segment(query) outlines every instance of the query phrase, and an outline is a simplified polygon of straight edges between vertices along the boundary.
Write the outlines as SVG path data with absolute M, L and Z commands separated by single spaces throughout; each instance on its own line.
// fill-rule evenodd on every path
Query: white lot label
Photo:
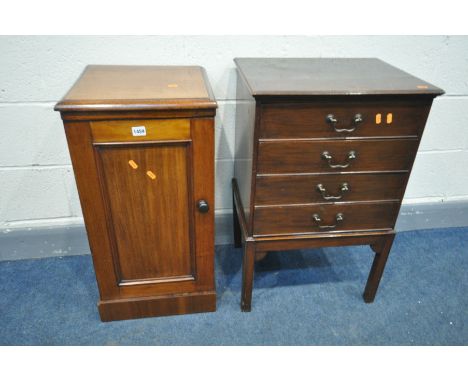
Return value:
M 146 130 L 145 126 L 135 126 L 133 127 L 132 128 L 132 135 L 135 136 L 146 136 Z

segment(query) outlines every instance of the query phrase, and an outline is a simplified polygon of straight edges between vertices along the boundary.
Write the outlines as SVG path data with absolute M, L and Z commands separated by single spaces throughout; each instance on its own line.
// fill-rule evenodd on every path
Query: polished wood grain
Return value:
M 132 66 L 110 65 L 89 65 L 85 69 L 78 80 L 60 102 L 56 105 L 55 110 L 62 111 L 70 111 L 137 110 L 206 109 L 216 108 L 216 103 L 210 87 L 207 83 L 206 73 L 202 67 L 194 66 Z
M 127 146 L 123 148 L 103 147 L 97 151 L 102 164 L 101 170 L 103 182 L 104 198 L 108 204 L 116 247 L 115 260 L 119 267 L 119 285 L 144 280 L 155 282 L 169 281 L 175 277 L 194 278 L 193 259 L 194 255 L 190 246 L 190 233 L 192 223 L 190 219 L 190 188 L 187 182 L 189 178 L 188 148 L 187 144 L 167 144 L 139 147 Z M 129 161 L 133 161 L 139 166 L 135 169 L 129 165 Z M 148 176 L 147 171 L 153 172 L 155 178 Z
M 331 199 L 335 203 L 358 201 L 369 201 L 402 200 L 407 173 L 402 172 L 398 173 L 384 173 L 362 174 L 351 173 L 341 174 L 295 175 L 272 175 L 266 176 L 258 175 L 256 181 L 255 206 L 270 205 L 324 203 L 330 203 L 316 187 L 320 184 L 326 189 L 325 196 L 342 197 L 338 199 Z M 342 187 L 346 182 L 348 191 L 343 192 Z
M 270 251 L 334 246 L 369 245 L 375 253 L 374 263 L 370 271 L 364 295 L 366 303 L 374 300 L 394 238 L 394 226 L 424 128 L 434 97 L 443 94 L 443 90 L 377 59 L 269 58 L 237 58 L 236 62 L 238 77 L 237 93 L 239 100 L 236 115 L 236 142 L 235 177 L 232 182 L 233 190 L 234 230 L 235 246 L 244 246 L 241 306 L 242 311 L 250 311 L 254 278 L 254 261 L 259 261 Z M 329 165 L 345 165 L 349 162 L 348 166 L 337 168 Z M 326 200 L 324 196 L 341 197 Z M 335 131 L 344 129 L 353 131 Z
M 215 124 L 213 118 L 205 118 L 201 119 L 193 119 L 191 123 L 191 130 L 193 143 L 192 148 L 192 158 L 193 174 L 191 179 L 193 186 L 193 192 L 192 199 L 195 204 L 200 200 L 205 200 L 209 206 L 209 212 L 203 213 L 194 209 L 194 232 L 192 238 L 192 242 L 195 246 L 195 250 L 197 254 L 196 262 L 197 272 L 197 278 L 196 280 L 199 290 L 208 291 L 215 291 L 215 278 L 214 265 L 215 243 L 215 184 L 214 180 L 215 168 L 215 157 L 214 134 Z
M 159 316 L 178 315 L 183 314 L 209 312 L 214 312 L 216 305 L 216 292 L 197 292 L 197 293 L 177 295 L 130 299 L 122 298 L 121 299 L 100 301 L 98 307 L 101 319 L 105 322 L 110 321 L 132 319 Z
M 102 197 L 98 167 L 93 147 L 90 126 L 88 122 L 65 122 L 65 131 L 82 211 L 91 252 L 101 301 L 119 298 L 118 278 L 113 257 L 113 244 L 109 236 L 110 228 L 104 201 Z
M 358 102 L 340 102 L 326 101 L 310 103 L 303 103 L 267 104 L 262 109 L 261 138 L 266 139 L 293 138 L 321 138 L 362 137 L 384 137 L 407 136 L 416 137 L 420 135 L 424 127 L 429 112 L 431 100 L 420 102 L 414 101 L 404 102 L 400 101 L 389 102 L 364 101 Z M 331 114 L 336 118 L 337 124 L 326 123 L 326 117 Z M 354 124 L 354 117 L 359 114 L 363 122 Z M 386 118 L 389 114 L 393 117 L 391 123 L 387 123 Z M 338 133 L 335 129 L 340 130 L 355 130 L 351 132 L 342 131 Z M 380 121 L 376 118 L 380 114 Z
M 418 139 L 405 139 L 383 140 L 371 139 L 373 140 L 344 140 L 314 141 L 276 141 L 260 142 L 258 150 L 258 174 L 282 174 L 305 173 L 373 171 L 408 171 L 412 164 L 419 143 Z M 332 164 L 344 165 L 350 163 L 347 168 L 331 168 L 326 160 L 322 159 L 322 153 L 326 151 L 333 157 Z M 356 159 L 348 161 L 348 153 L 353 150 L 356 154 Z
M 127 111 L 128 110 L 105 111 L 93 110 L 84 112 L 79 109 L 62 111 L 60 115 L 63 121 L 101 121 L 118 120 L 153 119 L 157 120 L 166 119 L 193 118 L 199 118 L 214 117 L 216 113 L 216 109 L 211 108 L 201 109 L 187 109 L 151 110 L 140 109 Z
M 67 101 L 56 104 L 64 123 L 100 293 L 99 312 L 103 321 L 164 315 L 214 311 L 216 307 L 214 272 L 214 121 L 216 102 L 186 98 L 175 98 L 170 101 L 158 101 L 160 96 L 177 97 L 195 96 L 187 90 L 205 92 L 211 100 L 212 93 L 203 70 L 182 68 L 165 69 L 132 67 L 123 69 L 109 68 L 109 73 L 103 74 L 107 69 L 91 70 L 98 79 L 92 82 L 88 76 L 80 79 L 71 94 L 84 99 L 74 100 L 68 96 Z M 140 90 L 152 95 L 150 101 L 138 99 L 136 84 L 146 78 L 148 85 Z M 135 137 L 130 130 L 134 126 L 145 126 L 147 135 Z M 182 85 L 179 91 L 158 88 L 165 82 Z M 198 200 L 205 200 L 211 208 L 204 214 L 197 207 Z M 100 98 L 107 92 L 113 96 L 112 102 L 106 103 Z M 122 77 L 113 85 L 109 79 L 115 78 L 117 71 Z M 136 96 L 127 101 L 126 96 Z M 160 82 L 154 79 L 159 76 Z
M 186 140 L 190 140 L 190 119 L 176 119 L 144 120 L 119 120 L 91 122 L 91 129 L 94 143 L 113 142 L 156 141 Z M 145 135 L 135 135 L 131 132 L 133 127 L 141 127 L 145 127 Z
M 365 302 L 370 303 L 374 301 L 380 281 L 384 271 L 385 267 L 393 242 L 395 235 L 394 233 L 387 236 L 385 241 L 372 245 L 373 250 L 376 252 L 366 285 L 365 290 L 363 295 Z
M 399 202 L 384 202 L 378 203 L 362 202 L 360 203 L 353 203 L 339 204 L 335 203 L 311 205 L 295 205 L 271 207 L 258 207 L 255 209 L 254 236 L 263 235 L 301 234 L 314 232 L 318 233 L 323 232 L 336 232 L 361 230 L 392 229 L 395 223 L 399 208 Z M 318 214 L 322 221 L 321 223 L 316 223 L 313 218 L 314 214 Z M 337 222 L 335 216 L 340 213 L 343 215 L 343 221 Z M 319 225 L 324 226 L 333 226 L 333 228 L 320 228 Z
M 329 96 L 346 95 L 352 96 L 361 95 L 427 95 L 431 97 L 443 94 L 443 90 L 380 60 L 375 58 L 236 58 L 234 60 L 241 76 L 245 79 L 253 96 L 270 96 L 325 95 Z

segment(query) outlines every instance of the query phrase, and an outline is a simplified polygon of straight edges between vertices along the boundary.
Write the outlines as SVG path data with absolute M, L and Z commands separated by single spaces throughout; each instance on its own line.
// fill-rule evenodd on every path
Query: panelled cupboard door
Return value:
M 190 143 L 156 144 L 139 147 L 128 145 L 122 147 L 102 146 L 97 148 L 100 163 L 103 194 L 106 201 L 111 224 L 111 233 L 114 237 L 115 245 L 113 257 L 120 286 L 129 285 L 141 282 L 168 282 L 182 279 L 193 280 L 195 275 L 194 251 L 190 244 L 190 234 L 193 229 L 191 187 L 188 181 L 190 149 Z
M 210 230 L 195 227 L 197 222 L 205 228 L 206 223 L 195 218 L 195 214 L 203 214 L 197 208 L 194 198 L 196 183 L 192 181 L 195 166 L 202 161 L 209 163 L 211 150 L 197 150 L 198 156 L 194 158 L 194 146 L 205 144 L 204 140 L 193 138 L 190 120 L 159 120 L 153 122 L 145 120 L 147 141 L 138 136 L 135 140 L 131 134 L 131 126 L 142 124 L 138 121 L 111 121 L 107 130 L 105 122 L 91 123 L 94 150 L 102 197 L 105 206 L 115 277 L 121 295 L 157 295 L 175 287 L 179 293 L 191 292 L 211 283 L 202 272 L 197 272 L 197 265 L 206 265 L 202 250 L 196 250 L 195 231 L 209 237 L 196 239 L 203 243 L 210 240 Z M 212 205 L 211 195 L 201 194 Z M 167 125 L 171 126 L 171 132 L 161 133 Z M 204 137 L 209 144 L 210 139 L 205 133 Z

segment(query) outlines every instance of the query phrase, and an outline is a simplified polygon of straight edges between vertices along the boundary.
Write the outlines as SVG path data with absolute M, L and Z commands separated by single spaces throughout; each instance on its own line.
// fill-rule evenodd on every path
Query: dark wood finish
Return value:
M 242 269 L 242 275 L 241 308 L 242 311 L 251 311 L 251 304 L 253 284 L 254 269 L 255 257 L 255 246 L 254 242 L 250 241 L 246 241 L 245 246 L 243 258 Z
M 233 205 L 232 203 L 233 209 L 233 235 L 234 247 L 239 249 L 242 245 L 242 233 L 240 227 L 239 219 L 237 214 L 235 210 L 236 208 L 235 200 L 234 197 L 234 193 L 232 199 L 233 201 Z
M 322 184 L 327 191 L 324 196 L 343 197 L 333 202 L 338 203 L 357 201 L 374 201 L 401 200 L 403 196 L 405 180 L 407 176 L 406 172 L 396 173 L 383 173 L 361 174 L 354 173 L 303 175 L 273 175 L 263 176 L 257 174 L 255 202 L 255 206 L 270 205 L 296 204 L 329 203 L 317 189 L 317 185 Z M 345 192 L 340 191 L 345 182 L 348 186 L 349 190 Z
M 245 79 L 252 96 L 298 96 L 325 95 L 329 96 L 346 95 L 352 96 L 357 95 L 429 95 L 433 97 L 442 94 L 443 90 L 380 60 L 375 58 L 234 58 L 240 75 Z
M 236 112 L 236 154 L 233 187 L 235 244 L 244 244 L 243 277 L 241 307 L 242 311 L 250 311 L 254 273 L 254 261 L 263 258 L 268 251 L 309 248 L 329 246 L 369 245 L 376 254 L 364 294 L 364 300 L 369 303 L 374 299 L 395 234 L 394 227 L 404 192 L 433 99 L 444 91 L 432 85 L 376 59 L 292 59 L 242 58 L 235 60 L 238 71 L 238 97 L 240 101 Z M 325 150 L 332 156 L 330 164 L 350 164 L 345 168 L 331 168 L 328 161 L 321 156 Z M 342 194 L 342 199 L 325 200 L 324 196 L 338 196 Z M 355 151 L 355 158 L 348 161 L 349 151 Z M 319 183 L 327 190 L 323 193 L 316 188 Z M 333 114 L 334 120 L 326 122 L 327 114 Z M 356 114 L 360 114 L 361 121 L 354 123 Z M 342 193 L 344 181 L 350 187 Z M 334 128 L 354 130 L 338 132 Z
M 292 205 L 276 207 L 257 207 L 255 211 L 254 236 L 261 235 L 302 234 L 314 232 L 349 231 L 384 229 L 392 229 L 395 223 L 399 207 L 399 202 L 384 202 L 378 203 L 363 202 L 357 203 L 335 204 L 337 203 L 306 205 Z M 313 219 L 313 214 L 318 214 L 322 220 L 320 226 L 336 226 L 333 228 L 328 228 L 322 229 Z M 343 221 L 337 223 L 335 218 L 338 213 L 343 213 Z
M 327 102 L 280 104 L 268 104 L 262 107 L 261 139 L 300 138 L 317 138 L 321 139 L 328 138 L 355 137 L 392 137 L 411 136 L 416 137 L 420 135 L 424 127 L 430 106 L 430 101 L 419 102 L 415 101 L 404 102 L 400 100 L 383 102 L 369 101 L 350 103 L 352 102 Z M 334 125 L 326 122 L 326 117 L 330 114 L 334 115 L 338 122 Z M 362 122 L 354 124 L 353 119 L 358 113 L 362 118 Z M 337 130 L 355 130 L 351 132 L 336 131 L 335 126 Z
M 365 289 L 363 296 L 366 303 L 370 303 L 374 301 L 375 297 L 381 278 L 383 274 L 386 263 L 394 240 L 395 234 L 391 234 L 387 236 L 386 240 L 380 243 L 378 247 L 375 245 L 371 246 L 374 251 L 376 252 L 372 266 Z
M 154 67 L 93 67 L 88 69 L 64 99 L 56 107 L 62 114 L 96 273 L 100 293 L 99 312 L 103 321 L 163 315 L 192 313 L 216 310 L 216 299 L 214 276 L 214 125 L 215 103 L 204 104 L 202 114 L 197 108 L 202 107 L 196 95 L 212 96 L 202 68 Z M 210 208 L 205 214 L 196 209 L 198 200 L 205 200 Z M 145 126 L 146 135 L 133 135 L 131 129 L 136 126 Z M 139 111 L 135 101 L 145 98 L 146 110 Z M 179 85 L 174 87 L 159 89 L 166 83 Z M 113 102 L 103 101 L 104 95 Z M 140 88 L 136 84 L 148 83 Z M 171 106 L 163 100 L 171 100 Z
M 255 100 L 249 92 L 242 78 L 238 75 L 237 84 L 237 90 L 236 123 L 235 150 L 234 177 L 239 180 L 239 194 L 244 210 L 243 212 L 251 228 L 252 219 L 251 221 L 250 211 L 252 203 L 251 195 L 252 185 L 256 180 L 250 176 L 257 170 L 253 167 L 256 163 L 252 160 L 254 153 L 254 145 L 257 140 L 254 136 L 255 131 L 254 127 L 257 122 L 255 120 L 260 114 L 257 108 Z
M 260 142 L 258 152 L 258 174 L 282 174 L 305 173 L 377 171 L 408 171 L 414 159 L 419 142 L 418 139 L 412 139 L 372 140 L 344 140 L 322 141 L 278 141 Z M 322 154 L 325 150 L 333 157 L 332 164 L 343 164 L 350 163 L 348 168 L 331 168 L 326 160 L 322 159 Z M 350 151 L 355 151 L 356 159 L 348 161 L 347 157 Z

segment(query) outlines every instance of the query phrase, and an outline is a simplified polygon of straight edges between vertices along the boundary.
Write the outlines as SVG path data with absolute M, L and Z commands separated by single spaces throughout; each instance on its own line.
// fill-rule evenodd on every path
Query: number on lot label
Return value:
M 145 126 L 135 126 L 133 127 L 132 128 L 132 135 L 135 136 L 146 136 L 146 130 Z

